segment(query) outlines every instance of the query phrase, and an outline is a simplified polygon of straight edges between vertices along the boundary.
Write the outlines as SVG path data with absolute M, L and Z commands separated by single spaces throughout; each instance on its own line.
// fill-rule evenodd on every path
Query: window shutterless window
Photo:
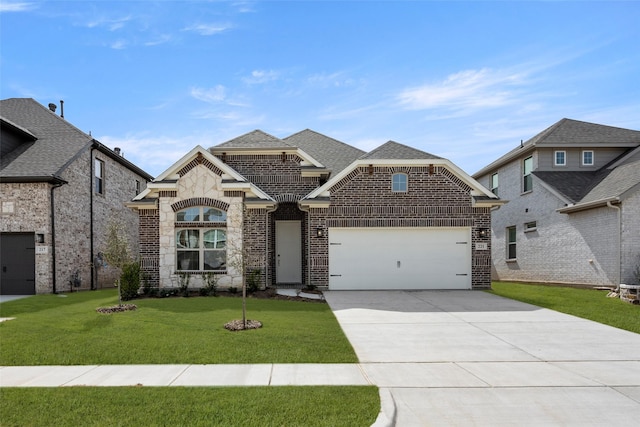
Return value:
M 140 192 L 140 187 L 141 189 L 140 182 L 139 180 L 135 180 L 135 195 L 139 194 Z
M 535 231 L 537 228 L 537 223 L 536 221 L 532 221 L 524 224 L 524 231 L 527 232 Z
M 594 164 L 594 151 L 590 150 L 584 150 L 586 151 L 582 151 L 582 165 L 585 166 L 593 166 Z
M 555 151 L 554 154 L 554 165 L 557 166 L 565 166 L 566 164 L 566 151 Z
M 523 192 L 527 192 L 532 190 L 532 180 L 533 158 L 529 157 L 523 160 Z
M 177 270 L 181 271 L 190 270 L 200 271 L 207 270 L 224 270 L 226 266 L 226 229 L 225 231 L 227 217 L 226 212 L 211 207 L 197 206 L 184 209 L 176 213 L 176 252 Z M 179 227 L 184 223 L 184 228 Z
M 95 159 L 94 164 L 94 192 L 100 194 L 104 194 L 104 161 L 97 159 Z
M 497 197 L 498 193 L 498 183 L 499 185 L 498 178 L 498 173 L 496 173 L 492 175 L 491 180 L 491 190 Z
M 406 174 L 401 173 L 397 173 L 392 175 L 392 191 L 395 192 L 407 192 L 408 186 L 408 178 Z
M 516 226 L 507 227 L 506 231 L 507 237 L 507 246 L 506 250 L 507 254 L 506 259 L 509 260 L 516 260 Z

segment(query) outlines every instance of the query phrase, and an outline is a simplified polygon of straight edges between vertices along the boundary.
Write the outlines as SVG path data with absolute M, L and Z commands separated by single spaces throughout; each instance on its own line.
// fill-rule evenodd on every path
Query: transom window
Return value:
M 554 164 L 557 166 L 565 166 L 566 164 L 566 151 L 555 151 L 554 156 Z
M 516 226 L 512 226 L 506 228 L 507 234 L 507 260 L 516 260 Z
M 585 166 L 593 166 L 594 164 L 594 152 L 590 150 L 586 150 L 582 152 L 582 165 Z
M 220 210 L 215 208 L 199 206 L 201 207 L 195 207 L 187 208 L 177 212 L 177 222 L 226 222 L 226 212 Z
M 532 180 L 533 158 L 529 157 L 523 160 L 523 192 L 527 192 L 532 190 Z
M 397 173 L 392 175 L 392 191 L 395 192 L 407 192 L 408 186 L 408 178 L 406 174 L 402 173 Z
M 222 270 L 226 269 L 227 249 L 227 240 L 226 223 L 227 216 L 225 212 L 218 209 L 204 206 L 197 206 L 184 209 L 176 213 L 176 251 L 177 271 L 184 271 Z M 184 228 L 179 227 L 184 222 Z

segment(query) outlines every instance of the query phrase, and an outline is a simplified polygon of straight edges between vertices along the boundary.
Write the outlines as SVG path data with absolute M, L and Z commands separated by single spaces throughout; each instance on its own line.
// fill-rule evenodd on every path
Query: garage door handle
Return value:
M 5 274 L 7 272 L 7 268 L 8 267 L 4 266 L 3 265 L 2 270 Z
M 331 274 L 330 277 L 340 277 L 343 275 L 337 274 Z
M 466 276 L 469 274 L 456 274 L 456 276 Z

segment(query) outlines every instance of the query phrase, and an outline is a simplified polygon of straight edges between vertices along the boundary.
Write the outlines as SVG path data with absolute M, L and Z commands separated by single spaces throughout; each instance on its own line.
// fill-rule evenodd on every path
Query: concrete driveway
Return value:
M 324 295 L 359 357 L 364 372 L 373 383 L 390 392 L 396 407 L 396 426 L 470 425 L 483 426 L 518 425 L 628 426 L 636 424 L 640 416 L 640 335 L 478 291 L 331 291 Z

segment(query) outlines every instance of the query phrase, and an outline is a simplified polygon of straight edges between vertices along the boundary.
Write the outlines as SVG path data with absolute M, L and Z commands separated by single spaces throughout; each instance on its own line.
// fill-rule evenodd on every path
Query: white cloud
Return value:
M 155 46 L 163 44 L 171 41 L 172 40 L 172 36 L 167 34 L 163 34 L 150 41 L 144 43 L 145 46 Z
M 190 95 L 196 99 L 208 103 L 219 103 L 224 101 L 226 97 L 226 88 L 222 85 L 217 85 L 212 88 L 205 88 L 193 87 L 190 91 Z
M 115 31 L 120 29 L 124 27 L 126 23 L 132 20 L 132 16 L 126 16 L 119 18 L 107 18 L 103 17 L 95 19 L 86 23 L 85 25 L 90 28 L 100 27 L 104 27 L 108 29 L 108 31 Z
M 346 77 L 346 72 L 342 71 L 331 73 L 319 73 L 312 75 L 307 78 L 307 82 L 312 86 L 329 87 L 339 87 L 352 86 L 355 82 L 355 80 L 349 77 Z
M 119 50 L 124 49 L 127 45 L 128 44 L 126 40 L 122 39 L 119 39 L 115 41 L 111 43 L 110 43 L 109 47 L 113 49 Z
M 31 10 L 37 6 L 33 3 L 27 2 L 12 2 L 2 1 L 0 4 L 0 13 L 9 12 L 22 12 Z
M 208 36 L 218 34 L 228 30 L 234 27 L 230 24 L 196 24 L 183 28 L 183 31 L 188 31 L 195 32 L 199 34 L 204 36 Z
M 509 105 L 518 101 L 519 94 L 518 87 L 526 84 L 525 74 L 504 70 L 495 70 L 484 68 L 479 70 L 466 70 L 450 75 L 444 81 L 406 89 L 400 92 L 397 98 L 401 106 L 413 110 L 444 108 L 459 110 L 474 110 L 482 108 L 494 108 Z
M 254 70 L 249 77 L 243 78 L 243 81 L 248 84 L 260 84 L 265 83 L 276 80 L 280 77 L 280 73 L 276 71 L 272 70 Z

